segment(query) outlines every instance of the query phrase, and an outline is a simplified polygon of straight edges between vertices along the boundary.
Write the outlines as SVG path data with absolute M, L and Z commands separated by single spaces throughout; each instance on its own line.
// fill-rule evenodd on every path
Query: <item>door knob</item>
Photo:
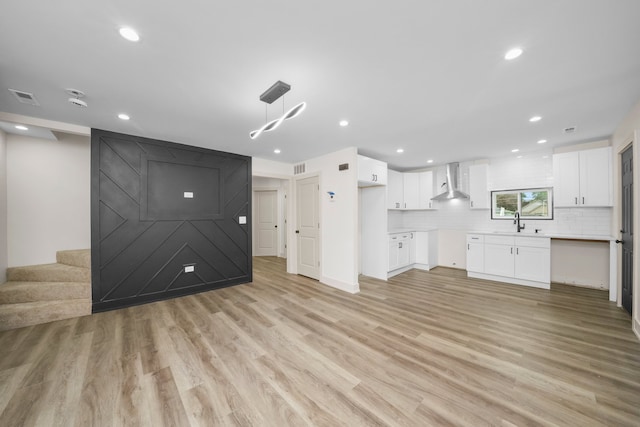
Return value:
M 299 234 L 299 230 L 296 230 L 295 233 L 298 234 Z
M 273 227 L 277 228 L 279 226 L 276 225 Z
M 615 243 L 619 244 L 620 243 L 624 243 L 624 241 L 622 240 L 615 240 Z

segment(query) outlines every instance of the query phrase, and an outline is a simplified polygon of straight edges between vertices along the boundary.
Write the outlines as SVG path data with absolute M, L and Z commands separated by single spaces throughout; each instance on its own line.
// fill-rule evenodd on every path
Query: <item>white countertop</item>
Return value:
M 398 228 L 390 229 L 388 230 L 388 234 L 394 234 L 412 232 L 425 232 L 437 230 L 438 229 L 433 227 L 429 228 L 422 227 L 420 228 Z
M 586 240 L 614 241 L 616 237 L 599 235 L 579 235 L 573 234 L 549 233 L 519 232 L 521 233 L 513 232 L 491 231 L 469 231 L 468 234 L 500 235 L 509 236 L 536 237 L 556 239 Z

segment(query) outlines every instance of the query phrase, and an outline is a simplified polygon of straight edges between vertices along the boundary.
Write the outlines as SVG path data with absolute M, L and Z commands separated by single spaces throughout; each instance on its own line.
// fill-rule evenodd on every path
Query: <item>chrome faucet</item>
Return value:
M 515 217 L 514 222 L 514 224 L 517 224 L 517 232 L 519 232 L 524 229 L 525 229 L 525 225 L 524 222 L 521 226 L 520 221 L 520 213 L 516 211 L 514 217 Z

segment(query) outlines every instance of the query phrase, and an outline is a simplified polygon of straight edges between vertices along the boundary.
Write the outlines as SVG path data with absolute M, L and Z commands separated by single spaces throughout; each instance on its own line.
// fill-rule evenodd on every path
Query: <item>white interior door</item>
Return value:
M 277 191 L 255 191 L 255 226 L 254 231 L 255 239 L 254 256 L 276 256 L 278 247 L 277 230 L 278 223 L 277 218 Z
M 310 277 L 316 279 L 320 278 L 319 269 L 319 181 L 317 176 L 304 179 L 298 180 L 296 184 L 296 211 L 297 220 L 296 224 L 297 242 L 297 266 L 298 274 Z

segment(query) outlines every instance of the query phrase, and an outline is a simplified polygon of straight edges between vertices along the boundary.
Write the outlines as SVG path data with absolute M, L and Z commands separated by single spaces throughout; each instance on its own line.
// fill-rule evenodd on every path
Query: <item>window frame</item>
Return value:
M 508 216 L 502 216 L 498 215 L 496 203 L 497 196 L 503 194 L 517 194 L 517 212 L 520 212 L 520 219 L 527 220 L 553 220 L 554 213 L 553 196 L 553 187 L 536 187 L 534 188 L 498 190 L 491 191 L 491 220 L 511 220 L 515 219 L 515 214 Z M 532 192 L 542 192 L 547 191 L 548 215 L 544 216 L 540 216 L 522 215 L 522 194 Z

